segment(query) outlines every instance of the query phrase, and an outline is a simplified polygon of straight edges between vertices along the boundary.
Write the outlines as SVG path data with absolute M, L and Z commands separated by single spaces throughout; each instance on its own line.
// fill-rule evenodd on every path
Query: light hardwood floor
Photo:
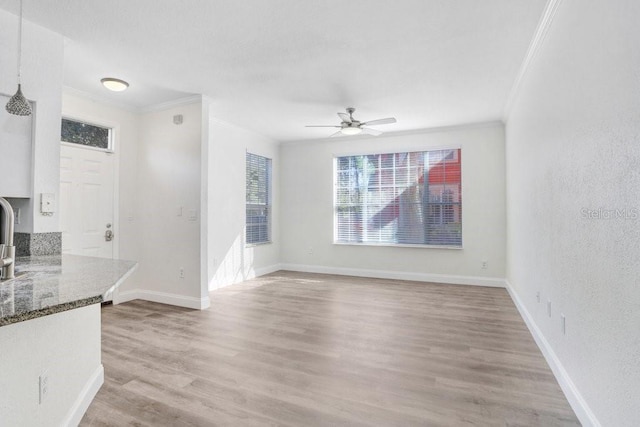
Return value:
M 81 426 L 218 426 L 505 426 L 560 426 L 580 425 L 505 289 L 448 285 L 298 273 L 282 271 L 211 293 L 212 305 L 208 310 L 198 311 L 139 301 L 103 308 L 103 360 L 106 380 L 82 421 Z

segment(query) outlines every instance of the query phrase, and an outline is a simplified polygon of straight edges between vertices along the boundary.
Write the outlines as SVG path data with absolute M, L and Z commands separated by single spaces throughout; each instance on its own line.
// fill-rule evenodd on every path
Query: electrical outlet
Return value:
M 563 335 L 566 335 L 566 319 L 564 314 L 560 314 L 561 324 L 561 331 Z
M 536 293 L 536 297 L 537 303 L 540 303 L 541 302 L 541 298 L 540 291 L 537 291 Z
M 483 269 L 487 269 L 488 267 L 488 261 L 484 260 L 483 262 L 482 260 L 481 267 Z
M 48 395 L 49 391 L 49 381 L 48 374 L 47 372 L 43 372 L 39 377 L 39 404 L 42 404 L 45 400 Z
M 179 270 L 179 277 L 182 279 L 186 278 L 185 277 L 185 272 L 183 267 L 182 266 Z
M 547 302 L 547 309 L 548 317 L 551 317 L 551 302 L 549 299 Z
M 16 225 L 20 225 L 21 223 L 21 209 L 19 208 L 13 208 L 14 212 L 14 224 Z

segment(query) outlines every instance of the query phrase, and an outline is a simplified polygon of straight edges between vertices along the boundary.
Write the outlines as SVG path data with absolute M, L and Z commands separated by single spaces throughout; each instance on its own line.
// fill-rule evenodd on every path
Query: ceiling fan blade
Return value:
M 361 124 L 369 126 L 374 125 L 378 125 L 395 123 L 398 121 L 394 118 L 383 118 L 385 119 L 380 119 L 369 121 Z
M 330 137 L 334 137 L 343 136 L 343 133 L 340 131 L 339 131 L 331 135 L 330 136 Z
M 371 135 L 376 136 L 378 136 L 382 134 L 383 132 L 374 129 L 363 127 L 361 127 L 362 131 L 362 133 Z
M 340 113 L 339 111 L 338 115 L 342 121 L 343 122 L 347 123 L 351 123 L 352 121 L 350 115 L 346 113 Z
M 328 127 L 337 128 L 341 128 L 341 126 L 331 125 L 307 125 L 304 127 Z

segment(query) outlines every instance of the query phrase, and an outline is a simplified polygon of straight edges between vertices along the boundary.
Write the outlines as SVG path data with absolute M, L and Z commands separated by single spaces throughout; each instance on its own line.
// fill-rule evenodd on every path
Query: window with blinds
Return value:
M 443 149 L 444 150 L 347 156 L 335 158 L 334 243 L 400 245 L 419 245 L 462 247 L 461 149 Z
M 246 244 L 254 244 L 271 243 L 271 171 L 272 163 L 271 159 L 247 152 L 246 155 Z

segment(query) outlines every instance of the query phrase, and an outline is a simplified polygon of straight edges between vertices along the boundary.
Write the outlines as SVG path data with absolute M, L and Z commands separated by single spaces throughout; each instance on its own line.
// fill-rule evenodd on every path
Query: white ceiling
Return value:
M 356 117 L 362 121 L 395 115 L 399 123 L 378 127 L 384 131 L 402 131 L 501 119 L 509 94 L 545 6 L 546 0 L 349 0 L 241 0 L 24 0 L 24 18 L 64 35 L 68 39 L 65 52 L 65 86 L 139 109 L 195 94 L 204 94 L 212 99 L 216 117 L 282 141 L 326 137 L 333 129 L 305 129 L 306 124 L 338 124 L 336 113 L 351 105 L 357 108 Z M 107 75 L 128 80 L 132 87 L 124 93 L 108 93 L 98 81 Z M 16 14 L 18 10 L 18 0 L 0 0 L 0 8 Z

